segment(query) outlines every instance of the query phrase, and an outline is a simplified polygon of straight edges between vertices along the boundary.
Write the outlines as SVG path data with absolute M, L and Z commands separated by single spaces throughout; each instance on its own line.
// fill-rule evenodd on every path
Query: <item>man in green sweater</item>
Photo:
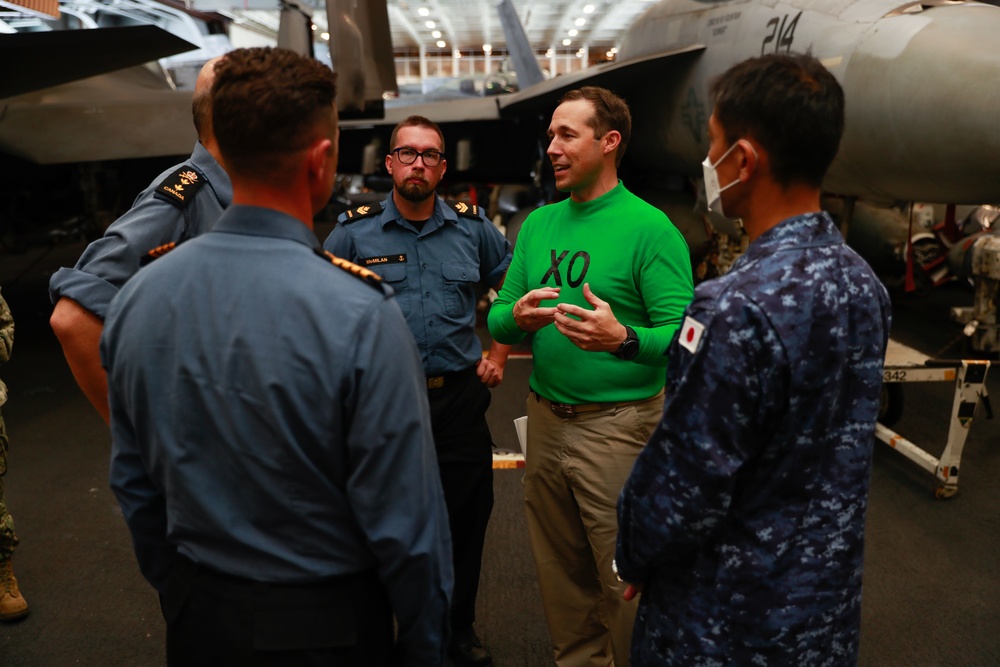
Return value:
M 534 364 L 528 401 L 528 446 L 524 481 L 528 527 L 556 664 L 560 667 L 627 667 L 636 602 L 623 600 L 624 585 L 616 577 L 613 565 L 617 530 L 616 501 L 636 457 L 658 423 L 662 412 L 667 348 L 693 295 L 692 274 L 687 244 L 665 214 L 625 190 L 616 173 L 630 136 L 631 118 L 626 102 L 605 89 L 590 86 L 564 94 L 551 120 L 549 153 L 559 190 L 570 193 L 569 199 L 535 210 L 523 224 L 503 287 L 489 314 L 489 331 L 499 343 L 514 344 L 531 332 Z

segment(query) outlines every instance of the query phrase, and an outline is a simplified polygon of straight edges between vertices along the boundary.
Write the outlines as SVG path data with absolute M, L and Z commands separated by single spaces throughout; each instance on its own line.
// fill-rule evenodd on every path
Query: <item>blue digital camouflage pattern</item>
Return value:
M 864 527 L 875 423 L 880 402 L 883 357 L 891 320 L 889 296 L 865 262 L 846 246 L 828 214 L 811 214 L 788 219 L 759 237 L 726 276 L 701 284 L 669 351 L 667 399 L 660 425 L 639 457 L 619 500 L 618 570 L 625 581 L 644 582 L 632 647 L 632 665 L 735 666 L 825 666 L 856 665 L 859 637 Z M 700 337 L 691 320 L 705 326 Z

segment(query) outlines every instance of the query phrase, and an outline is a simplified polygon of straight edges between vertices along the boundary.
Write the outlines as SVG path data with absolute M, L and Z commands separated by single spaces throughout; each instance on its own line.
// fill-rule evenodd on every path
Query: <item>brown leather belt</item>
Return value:
M 536 399 L 551 410 L 556 415 L 561 418 L 573 418 L 581 414 L 619 408 L 638 404 L 653 400 L 663 394 L 662 390 L 655 395 L 646 399 L 613 403 L 579 404 L 560 403 L 552 401 L 539 395 L 533 391 L 531 393 Z

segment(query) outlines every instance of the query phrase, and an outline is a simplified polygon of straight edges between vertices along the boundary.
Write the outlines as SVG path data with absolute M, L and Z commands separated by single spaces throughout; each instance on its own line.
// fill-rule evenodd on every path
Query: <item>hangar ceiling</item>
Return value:
M 393 45 L 397 50 L 418 49 L 422 44 L 428 52 L 459 50 L 482 51 L 485 44 L 495 50 L 504 49 L 505 42 L 495 0 L 387 0 Z M 639 15 L 654 4 L 653 0 L 512 0 L 532 45 L 539 49 L 588 47 L 592 50 L 614 47 L 624 31 Z M 446 46 L 438 46 L 442 40 Z
M 505 49 L 505 41 L 495 0 L 386 0 L 393 46 L 397 52 L 416 51 L 423 47 L 428 55 L 449 54 L 455 50 L 482 52 L 487 45 L 496 53 Z M 643 12 L 654 4 L 657 0 L 512 0 L 531 44 L 537 49 L 575 50 L 584 47 L 592 51 L 601 51 L 617 46 L 625 29 Z M 276 34 L 278 22 L 277 12 L 272 11 L 231 9 L 222 12 L 238 20 Z M 322 0 L 306 0 L 317 7 L 312 16 L 319 32 L 327 32 L 327 24 Z

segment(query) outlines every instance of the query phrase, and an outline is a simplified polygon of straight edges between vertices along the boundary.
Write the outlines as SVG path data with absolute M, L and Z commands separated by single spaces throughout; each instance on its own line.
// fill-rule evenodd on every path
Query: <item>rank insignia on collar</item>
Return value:
M 171 203 L 182 208 L 189 204 L 199 190 L 207 181 L 199 172 L 189 165 L 181 165 L 177 170 L 167 176 L 155 189 L 155 196 L 160 199 Z
M 385 209 L 380 201 L 374 203 L 362 205 L 349 210 L 344 213 L 345 218 L 342 222 L 349 223 L 364 218 L 379 214 Z
M 693 353 L 695 353 L 699 344 L 705 328 L 703 324 L 689 316 L 685 316 L 680 332 L 678 341 L 681 346 Z

